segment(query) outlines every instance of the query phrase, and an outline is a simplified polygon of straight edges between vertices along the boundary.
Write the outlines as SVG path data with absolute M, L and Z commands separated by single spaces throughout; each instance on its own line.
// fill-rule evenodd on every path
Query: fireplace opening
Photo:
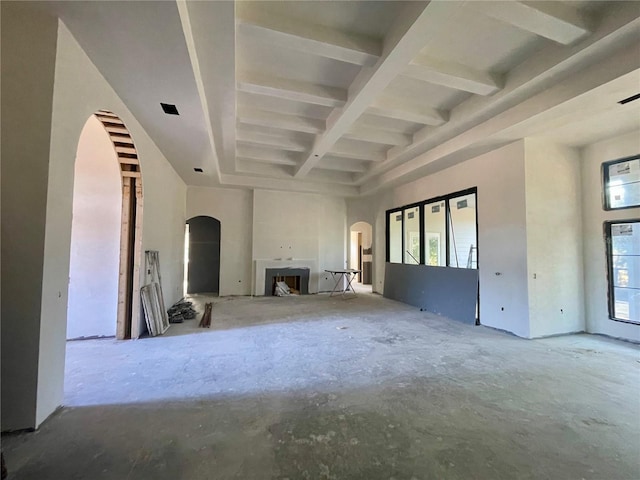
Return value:
M 275 276 L 273 280 L 272 291 L 272 295 L 277 295 L 277 286 L 278 282 L 284 282 L 289 289 L 290 294 L 297 295 L 300 295 L 301 276 Z
M 284 282 L 291 293 L 303 295 L 308 294 L 310 270 L 307 268 L 286 268 L 269 268 L 265 269 L 265 276 L 264 295 L 269 296 L 276 295 L 277 282 Z

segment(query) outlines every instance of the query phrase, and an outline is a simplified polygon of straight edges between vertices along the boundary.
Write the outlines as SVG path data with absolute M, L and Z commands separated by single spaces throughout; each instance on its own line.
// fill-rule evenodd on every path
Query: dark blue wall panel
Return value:
M 478 270 L 420 265 L 386 263 L 384 290 L 384 297 L 412 305 L 433 313 L 466 323 L 475 324 L 476 320 L 476 306 L 478 291 Z

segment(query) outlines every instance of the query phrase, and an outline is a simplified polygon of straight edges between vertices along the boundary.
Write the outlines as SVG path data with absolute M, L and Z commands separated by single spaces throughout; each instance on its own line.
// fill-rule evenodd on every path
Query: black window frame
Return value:
M 471 194 L 475 195 L 476 204 L 475 215 L 476 239 L 476 269 L 479 269 L 479 240 L 478 217 L 478 191 L 477 187 L 471 187 L 466 189 L 420 201 L 386 210 L 386 229 L 385 233 L 386 239 L 386 262 L 390 264 L 390 221 L 391 215 L 400 213 L 402 216 L 401 226 L 402 258 L 402 262 L 393 262 L 398 264 L 415 265 L 412 263 L 404 263 L 405 241 L 405 230 L 404 213 L 405 209 L 419 207 L 420 233 L 420 254 L 419 265 L 425 265 L 426 261 L 426 245 L 424 232 L 425 222 L 425 206 L 437 202 L 444 202 L 445 206 L 445 246 L 446 250 L 445 261 L 445 267 L 450 267 L 450 211 L 449 200 L 454 198 Z M 467 268 L 465 267 L 452 267 L 453 268 Z
M 631 219 L 604 221 L 603 225 L 606 248 L 607 276 L 607 297 L 609 319 L 614 321 L 636 325 L 640 325 L 640 321 L 619 318 L 615 317 L 614 271 L 612 243 L 611 239 L 612 237 L 611 231 L 614 224 L 637 223 L 640 228 L 640 218 L 633 218 Z
M 611 207 L 608 191 L 610 179 L 609 171 L 609 167 L 616 164 L 636 160 L 640 160 L 640 154 L 631 156 L 603 162 L 601 166 L 602 190 L 602 203 L 604 211 L 614 211 L 640 207 L 640 203 L 632 205 L 619 207 Z

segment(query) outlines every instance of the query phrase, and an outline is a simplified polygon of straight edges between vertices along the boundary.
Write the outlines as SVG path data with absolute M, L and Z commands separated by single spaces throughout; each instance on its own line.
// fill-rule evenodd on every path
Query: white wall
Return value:
M 69 273 L 74 162 L 79 136 L 86 121 L 96 110 L 105 109 L 112 111 L 122 119 L 130 132 L 136 147 L 141 165 L 144 201 L 142 250 L 159 250 L 165 302 L 172 303 L 182 296 L 184 224 L 185 220 L 186 187 L 138 122 L 91 62 L 64 25 L 59 23 L 53 106 L 47 201 L 45 254 L 39 350 L 37 412 L 35 425 L 39 425 L 62 401 L 67 311 L 67 293 Z M 144 282 L 144 258 L 140 274 Z
M 253 201 L 253 235 L 252 256 L 253 260 L 270 259 L 280 259 L 284 262 L 304 259 L 315 260 L 317 270 L 311 272 L 309 289 L 310 293 L 321 291 L 332 291 L 333 285 L 330 277 L 323 269 L 346 268 L 347 227 L 346 222 L 346 203 L 344 199 L 320 195 L 286 192 L 255 190 Z M 262 286 L 257 285 L 256 291 L 262 291 Z
M 609 320 L 607 298 L 607 274 L 606 253 L 603 226 L 604 221 L 640 218 L 640 208 L 611 211 L 604 211 L 602 203 L 602 191 L 601 166 L 602 162 L 639 154 L 640 150 L 640 130 L 593 144 L 582 150 L 582 190 L 583 194 L 582 215 L 584 246 L 584 282 L 587 331 L 640 342 L 640 326 Z
M 479 233 L 478 243 L 479 247 L 478 258 L 480 269 L 480 319 L 482 324 L 512 332 L 523 337 L 530 337 L 529 322 L 527 276 L 527 247 L 526 226 L 524 141 L 517 141 L 494 151 L 396 188 L 387 193 L 383 193 L 374 201 L 368 200 L 369 205 L 377 205 L 375 212 L 375 240 L 374 271 L 376 275 L 375 291 L 383 291 L 385 252 L 385 210 L 477 186 L 478 190 L 477 196 Z M 361 200 L 349 202 L 355 210 L 359 209 Z
M 235 295 L 251 295 L 252 267 L 252 251 L 253 191 L 246 189 L 212 188 L 202 187 L 189 187 L 187 191 L 187 219 L 201 215 L 209 216 L 218 219 L 221 224 L 220 296 Z
M 32 4 L 25 2 L 0 2 L 2 59 L 1 80 L 2 141 L 1 188 L 2 225 L 1 252 L 1 320 L 2 340 L 1 351 L 2 431 L 36 427 L 36 403 L 39 339 L 41 324 L 42 276 L 44 252 L 51 114 L 56 53 L 57 20 L 35 10 Z M 60 341 L 64 345 L 64 327 Z
M 584 313 L 583 270 L 582 266 L 583 250 L 582 234 L 580 157 L 577 149 L 562 146 L 540 139 L 525 139 L 526 202 L 527 228 L 527 247 L 530 336 L 537 337 L 585 330 Z
M 73 206 L 67 323 L 67 338 L 75 338 L 95 336 L 116 336 L 118 293 L 122 197 L 122 183 L 119 164 L 111 139 L 101 123 L 94 115 L 87 120 L 80 136 L 75 166 L 73 193 Z

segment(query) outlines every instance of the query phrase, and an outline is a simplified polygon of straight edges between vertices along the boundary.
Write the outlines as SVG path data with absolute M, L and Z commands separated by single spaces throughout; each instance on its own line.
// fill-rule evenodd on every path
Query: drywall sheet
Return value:
M 384 289 L 384 297 L 412 305 L 433 313 L 466 323 L 475 324 L 478 287 L 478 270 L 446 267 L 432 267 L 434 266 L 386 263 Z

